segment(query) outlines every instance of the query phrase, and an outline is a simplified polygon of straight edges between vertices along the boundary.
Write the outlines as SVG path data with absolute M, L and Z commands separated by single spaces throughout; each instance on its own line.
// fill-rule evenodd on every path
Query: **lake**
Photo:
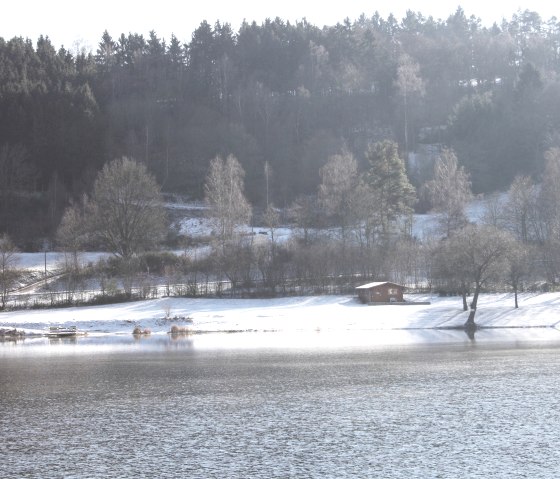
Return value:
M 473 341 L 461 334 L 438 341 L 397 341 L 389 345 L 355 336 L 327 344 L 304 335 L 281 339 L 271 333 L 267 335 L 236 334 L 208 335 L 173 340 L 166 336 L 135 341 L 128 337 L 82 338 L 73 342 L 42 340 L 0 344 L 0 452 L 3 478 L 183 477 L 196 478 L 338 478 L 342 477 L 419 478 L 555 478 L 560 473 L 559 432 L 560 341 L 523 340 L 523 336 L 487 336 Z

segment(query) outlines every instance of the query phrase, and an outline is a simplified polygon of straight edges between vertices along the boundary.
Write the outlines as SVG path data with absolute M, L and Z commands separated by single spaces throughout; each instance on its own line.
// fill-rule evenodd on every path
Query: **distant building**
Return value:
M 359 298 L 362 303 L 404 303 L 403 294 L 405 287 L 396 283 L 388 282 L 373 282 L 358 287 L 356 288 Z

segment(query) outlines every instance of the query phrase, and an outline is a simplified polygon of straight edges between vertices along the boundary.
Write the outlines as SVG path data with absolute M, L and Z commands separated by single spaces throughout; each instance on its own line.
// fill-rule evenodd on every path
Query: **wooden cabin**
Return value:
M 357 287 L 358 296 L 361 302 L 366 304 L 373 303 L 404 303 L 403 294 L 405 287 L 396 283 L 388 282 L 373 282 Z

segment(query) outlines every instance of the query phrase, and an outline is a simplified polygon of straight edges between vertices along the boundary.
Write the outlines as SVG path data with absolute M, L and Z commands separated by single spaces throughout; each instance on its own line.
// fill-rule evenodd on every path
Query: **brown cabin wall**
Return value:
M 365 290 L 360 290 L 358 294 L 361 301 L 364 303 L 380 302 L 387 303 L 391 302 L 391 299 L 394 298 L 394 301 L 403 302 L 403 288 L 390 285 L 381 285 L 376 287 Z M 394 290 L 392 294 L 390 294 L 390 290 Z

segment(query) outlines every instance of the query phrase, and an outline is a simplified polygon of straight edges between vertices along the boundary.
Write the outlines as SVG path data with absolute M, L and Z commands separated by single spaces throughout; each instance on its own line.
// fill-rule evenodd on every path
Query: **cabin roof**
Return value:
M 382 282 L 373 282 L 356 287 L 356 289 L 370 289 L 378 287 L 382 285 L 390 285 L 404 289 L 405 287 L 401 285 L 395 283 L 384 281 Z

